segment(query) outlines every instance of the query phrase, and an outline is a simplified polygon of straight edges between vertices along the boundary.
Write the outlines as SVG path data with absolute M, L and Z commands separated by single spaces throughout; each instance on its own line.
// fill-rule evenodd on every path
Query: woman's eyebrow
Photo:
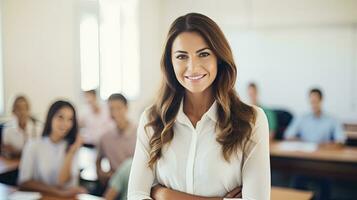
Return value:
M 198 53 L 207 49 L 210 50 L 210 48 L 206 47 L 201 49 L 200 49 L 195 52 Z
M 197 49 L 196 53 L 199 53 L 205 50 L 210 50 L 210 48 L 206 47 L 203 48 L 198 50 Z M 178 50 L 173 53 L 181 53 L 188 54 L 188 52 L 186 51 L 180 50 Z
M 179 50 L 177 51 L 173 52 L 175 53 L 183 53 L 188 54 L 186 51 Z

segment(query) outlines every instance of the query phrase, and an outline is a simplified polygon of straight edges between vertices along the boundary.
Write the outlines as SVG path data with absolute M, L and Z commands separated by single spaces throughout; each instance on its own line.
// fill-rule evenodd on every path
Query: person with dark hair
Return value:
M 136 138 L 136 125 L 131 122 L 128 117 L 128 100 L 121 94 L 112 94 L 108 99 L 109 108 L 111 116 L 115 123 L 116 127 L 102 135 L 98 147 L 98 152 L 96 164 L 97 174 L 103 192 L 109 182 L 109 187 L 105 194 L 106 199 L 114 199 L 117 197 L 122 200 L 126 199 L 128 181 L 131 163 L 131 159 L 134 153 Z M 101 162 L 105 158 L 109 159 L 110 171 L 105 171 L 102 167 Z M 116 172 L 116 175 L 111 179 L 112 175 Z
M 97 97 L 97 94 L 95 90 L 84 91 L 84 96 L 86 101 L 86 105 L 80 111 L 79 121 L 80 127 L 80 132 L 85 144 L 97 146 L 102 135 L 110 130 L 114 127 L 114 122 L 111 120 L 109 112 L 108 105 L 106 102 L 100 102 Z
M 13 158 L 20 158 L 22 150 L 27 140 L 31 138 L 37 138 L 41 136 L 42 124 L 32 117 L 30 111 L 30 104 L 28 100 L 25 96 L 21 95 L 16 97 L 13 103 L 12 109 L 13 119 L 6 123 L 5 123 L 2 135 L 1 153 L 6 157 Z
M 277 130 L 277 118 L 276 113 L 272 110 L 264 106 L 264 107 L 260 104 L 258 96 L 258 89 L 256 84 L 252 82 L 248 84 L 248 94 L 250 99 L 250 103 L 254 105 L 259 106 L 263 109 L 268 119 L 269 128 L 270 134 L 270 138 L 273 139 Z
M 313 142 L 319 144 L 327 144 L 332 143 L 343 144 L 346 139 L 341 123 L 334 118 L 323 112 L 322 107 L 323 99 L 323 95 L 321 90 L 317 88 L 312 88 L 309 93 L 310 103 L 312 112 L 303 116 L 299 118 L 294 119 L 292 123 L 288 128 L 284 134 L 285 139 L 297 139 L 308 142 Z
M 78 186 L 79 175 L 79 170 L 77 162 L 78 151 L 82 144 L 82 140 L 78 134 L 78 128 L 75 109 L 68 101 L 57 101 L 52 104 L 48 112 L 42 135 L 42 138 L 30 140 L 27 143 L 24 148 L 22 157 L 20 162 L 18 183 L 21 190 L 39 191 L 39 192 L 62 197 L 73 197 L 78 194 L 87 192 L 84 188 Z
M 323 94 L 321 90 L 317 88 L 310 89 L 309 95 L 310 103 L 312 112 L 304 115 L 302 117 L 294 119 L 292 123 L 288 128 L 284 134 L 285 139 L 290 140 L 298 140 L 306 142 L 310 142 L 318 144 L 326 148 L 334 148 L 339 147 L 345 142 L 346 138 L 341 123 L 326 113 L 322 110 Z M 331 184 L 329 179 L 325 178 L 316 178 L 305 176 L 299 175 L 295 175 L 292 179 L 291 183 L 294 188 L 306 190 L 307 189 L 312 190 L 315 188 L 308 188 L 309 184 L 307 183 L 314 183 L 319 187 L 316 193 L 316 199 L 321 200 L 330 199 Z
M 189 13 L 176 19 L 170 27 L 161 61 L 161 68 L 163 75 L 161 89 L 154 104 L 142 113 L 138 128 L 137 142 L 130 175 L 128 194 L 128 200 L 148 199 L 163 200 L 196 200 L 234 198 L 266 200 L 270 199 L 270 189 L 269 131 L 267 118 L 263 110 L 256 106 L 249 106 L 241 101 L 235 90 L 235 84 L 237 76 L 237 70 L 229 44 L 223 33 L 217 24 L 207 16 L 196 13 Z

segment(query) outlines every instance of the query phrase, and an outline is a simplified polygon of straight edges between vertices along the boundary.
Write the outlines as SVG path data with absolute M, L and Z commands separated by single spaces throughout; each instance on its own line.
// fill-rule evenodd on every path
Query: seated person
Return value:
M 132 162 L 132 158 L 129 158 L 129 159 L 123 162 L 119 168 L 111 178 L 109 182 L 109 186 L 107 190 L 106 191 L 104 196 L 106 200 L 125 200 L 127 199 L 127 195 L 129 178 L 131 167 Z
M 309 91 L 309 95 L 312 112 L 305 115 L 298 119 L 294 119 L 293 123 L 289 126 L 284 135 L 285 139 L 298 140 L 306 142 L 311 142 L 329 147 L 337 147 L 344 143 L 346 138 L 342 126 L 339 122 L 322 111 L 322 105 L 323 95 L 321 90 L 315 88 Z M 326 178 L 314 178 L 306 176 L 298 175 L 294 175 L 291 183 L 294 188 L 299 189 L 305 190 L 307 189 L 312 190 L 316 190 L 313 188 L 309 188 L 309 183 L 315 183 L 317 187 L 315 199 L 322 200 L 329 199 L 330 195 L 331 187 L 330 180 Z
M 310 91 L 309 95 L 312 112 L 305 115 L 298 119 L 294 119 L 291 125 L 287 129 L 284 135 L 284 139 L 298 139 L 302 141 L 311 142 L 319 144 L 325 144 L 332 143 L 343 144 L 346 139 L 343 129 L 342 125 L 335 119 L 326 114 L 322 109 L 323 94 L 322 94 L 321 90 L 315 88 Z
M 3 156 L 10 158 L 20 158 L 22 150 L 27 140 L 31 138 L 37 138 L 41 136 L 42 127 L 40 123 L 30 115 L 30 107 L 29 102 L 25 96 L 17 96 L 14 101 L 12 107 L 13 119 L 5 124 L 3 129 L 1 151 Z
M 261 107 L 265 113 L 267 117 L 268 121 L 270 135 L 270 139 L 273 139 L 277 130 L 277 117 L 274 111 L 268 108 L 261 105 L 259 101 L 258 94 L 258 89 L 255 83 L 250 83 L 248 86 L 248 94 L 250 101 L 251 104 L 254 105 Z
M 114 127 L 114 123 L 110 117 L 108 106 L 106 102 L 102 103 L 97 99 L 97 95 L 95 90 L 91 90 L 83 92 L 87 103 L 80 111 L 79 121 L 80 127 L 80 132 L 86 145 L 97 146 L 102 135 L 110 130 Z
M 101 139 L 98 148 L 98 154 L 96 163 L 97 171 L 98 178 L 102 188 L 97 191 L 97 195 L 101 195 L 105 188 L 109 179 L 116 170 L 119 169 L 124 161 L 133 156 L 135 148 L 136 136 L 136 125 L 130 122 L 127 116 L 128 109 L 127 100 L 122 94 L 112 94 L 108 100 L 110 111 L 111 116 L 115 122 L 116 127 L 110 131 L 104 134 Z M 104 171 L 102 168 L 101 162 L 103 158 L 108 158 L 110 166 L 110 171 Z
M 69 103 L 65 101 L 56 101 L 49 109 L 42 136 L 41 138 L 29 140 L 24 148 L 20 163 L 18 184 L 21 190 L 37 191 L 48 195 L 62 197 L 73 197 L 78 194 L 87 192 L 83 187 L 78 187 L 79 171 L 77 161 L 78 151 L 82 144 L 82 139 L 77 134 L 78 129 L 77 126 L 76 114 L 73 106 Z

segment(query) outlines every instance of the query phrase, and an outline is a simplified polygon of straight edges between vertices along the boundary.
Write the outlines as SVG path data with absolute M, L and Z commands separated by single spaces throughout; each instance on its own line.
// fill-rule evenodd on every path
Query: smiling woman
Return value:
M 78 127 L 77 126 L 76 113 L 74 108 L 69 102 L 63 101 L 57 101 L 52 104 L 48 112 L 42 138 L 34 140 L 30 140 L 25 146 L 21 160 L 19 170 L 19 187 L 24 190 L 28 190 L 41 192 L 47 194 L 64 197 L 73 197 L 77 194 L 87 192 L 84 188 L 78 186 L 78 178 L 79 169 L 76 161 L 77 153 L 82 144 L 81 138 L 77 136 Z
M 172 47 L 172 61 L 174 68 L 175 74 L 177 78 L 181 85 L 188 89 L 189 92 L 193 93 L 198 92 L 202 92 L 213 83 L 217 74 L 217 58 L 210 48 L 207 45 L 205 41 L 198 33 L 194 32 L 186 32 L 179 35 L 174 41 Z M 182 49 L 187 50 L 183 51 Z
M 216 23 L 206 16 L 195 13 L 190 13 L 175 20 L 170 28 L 161 63 L 161 68 L 164 79 L 162 83 L 161 90 L 155 103 L 142 114 L 138 129 L 137 143 L 130 176 L 128 195 L 129 200 L 147 199 L 194 200 L 236 198 L 265 200 L 270 198 L 269 130 L 266 117 L 262 109 L 244 104 L 239 98 L 234 88 L 237 75 L 237 71 L 229 45 L 224 35 Z

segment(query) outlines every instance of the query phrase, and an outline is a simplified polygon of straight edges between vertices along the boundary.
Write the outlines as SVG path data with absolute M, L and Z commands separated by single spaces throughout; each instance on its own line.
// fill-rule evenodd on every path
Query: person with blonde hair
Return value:
M 30 104 L 28 99 L 24 95 L 20 95 L 15 98 L 12 106 L 12 110 L 13 118 L 9 122 L 5 123 L 2 136 L 2 141 L 1 150 L 2 154 L 6 157 L 13 158 L 20 158 L 22 150 L 28 140 L 28 139 L 40 137 L 42 132 L 42 124 L 37 120 L 31 116 L 30 109 Z

